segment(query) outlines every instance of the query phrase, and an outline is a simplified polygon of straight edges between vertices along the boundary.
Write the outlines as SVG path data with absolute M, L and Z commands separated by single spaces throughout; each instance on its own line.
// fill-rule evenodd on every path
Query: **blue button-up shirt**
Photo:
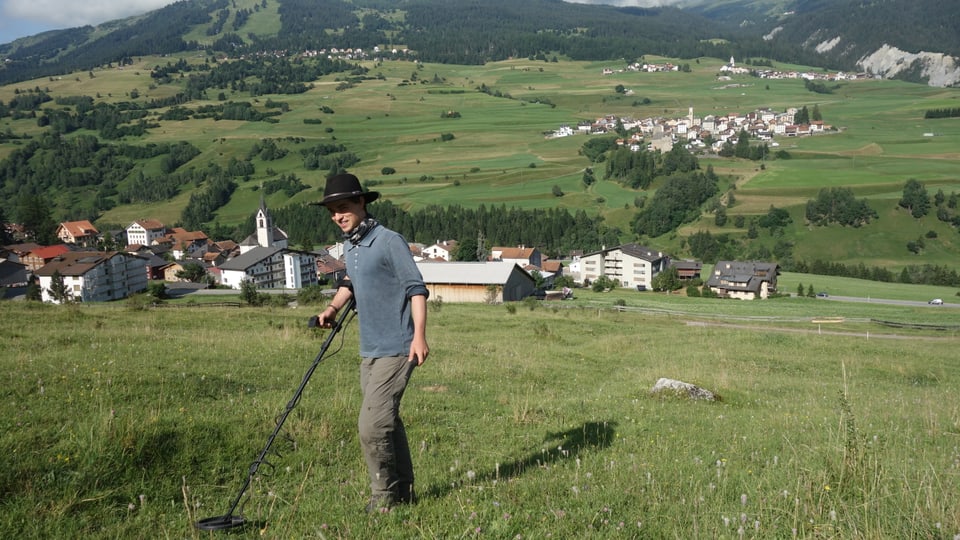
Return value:
M 429 296 L 428 292 L 405 239 L 399 234 L 378 224 L 355 245 L 348 241 L 344 244 L 346 271 L 352 285 L 360 323 L 360 356 L 367 358 L 407 355 L 413 339 L 414 329 L 410 298 L 418 295 Z

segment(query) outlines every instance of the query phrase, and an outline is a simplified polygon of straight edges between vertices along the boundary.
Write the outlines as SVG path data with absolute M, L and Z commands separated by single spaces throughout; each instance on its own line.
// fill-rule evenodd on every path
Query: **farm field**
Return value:
M 357 383 L 356 324 L 349 325 L 315 374 L 274 448 L 279 451 L 250 486 L 242 511 L 251 525 L 234 536 L 277 538 L 437 537 L 754 538 L 950 538 L 960 533 L 960 515 L 952 497 L 960 488 L 956 439 L 960 429 L 960 411 L 952 398 L 960 378 L 955 352 L 960 336 L 960 309 L 838 303 L 791 297 L 761 302 L 720 301 L 654 294 L 578 292 L 574 302 L 498 305 L 430 304 L 430 360 L 414 374 L 403 409 L 418 474 L 419 504 L 372 516 L 362 513 L 367 482 L 356 439 Z M 62 307 L 3 301 L 0 305 L 2 387 L 0 449 L 8 459 L 0 478 L 6 496 L 0 531 L 19 538 L 209 538 L 192 526 L 196 520 L 224 513 L 241 487 L 248 469 L 326 334 L 306 329 L 306 318 L 318 308 L 223 308 L 188 306 L 140 310 L 118 303 Z M 718 403 L 652 396 L 649 390 L 660 376 L 696 383 L 722 396 Z M 867 322 L 871 319 L 947 325 L 942 331 L 895 329 Z M 845 318 L 820 334 L 811 320 L 828 316 Z
M 732 226 L 734 216 L 762 216 L 772 205 L 790 211 L 793 221 L 780 238 L 759 238 L 760 243 L 792 242 L 797 259 L 828 258 L 842 263 L 897 268 L 913 264 L 954 265 L 960 253 L 955 229 L 931 215 L 918 221 L 896 207 L 907 179 L 922 181 L 930 194 L 960 192 L 960 124 L 955 119 L 923 120 L 925 110 L 956 107 L 960 91 L 894 81 L 866 80 L 840 82 L 830 95 L 809 92 L 799 80 L 768 80 L 740 75 L 727 82 L 716 79 L 722 61 L 707 58 L 684 60 L 647 57 L 646 61 L 688 64 L 691 72 L 643 73 L 624 71 L 625 62 L 542 62 L 518 59 L 479 66 L 438 65 L 396 61 L 366 62 L 369 78 L 347 86 L 339 75 L 323 76 L 306 94 L 252 97 L 228 89 L 226 98 L 263 106 L 268 99 L 289 106 L 276 123 L 201 120 L 165 121 L 136 144 L 188 140 L 202 150 L 190 167 L 244 158 L 255 143 L 269 137 L 290 151 L 285 158 L 267 162 L 254 158 L 257 174 L 242 182 L 232 201 L 218 211 L 217 222 L 232 226 L 248 218 L 260 197 L 257 189 L 267 178 L 292 172 L 312 188 L 289 198 L 280 192 L 267 197 L 270 208 L 317 199 L 325 171 L 305 171 L 299 151 L 321 142 L 339 142 L 362 159 L 352 170 L 394 202 L 411 211 L 433 204 L 504 205 L 525 208 L 561 207 L 603 215 L 608 226 L 621 229 L 624 241 L 639 241 L 685 256 L 684 237 L 701 230 L 741 237 L 746 231 Z M 603 180 L 586 189 L 580 181 L 589 161 L 579 153 L 588 135 L 549 139 L 544 135 L 560 127 L 609 115 L 674 118 L 685 116 L 692 107 L 694 116 L 746 113 L 763 107 L 776 111 L 816 106 L 833 132 L 813 137 L 779 139 L 780 146 L 791 158 L 755 162 L 701 157 L 701 167 L 712 166 L 725 185 L 736 185 L 736 202 L 728 208 L 729 224 L 717 228 L 711 214 L 659 238 L 635 238 L 629 230 L 637 199 L 653 195 Z M 174 95 L 179 86 L 151 84 L 149 70 L 174 59 L 143 57 L 133 66 L 20 84 L 0 88 L 0 99 L 9 100 L 21 88 L 47 87 L 53 96 L 98 95 L 105 101 L 123 101 L 136 89 L 144 99 Z M 878 212 L 879 219 L 859 229 L 804 226 L 804 206 L 823 188 L 848 187 Z M 122 225 L 147 216 L 174 223 L 191 195 L 189 189 L 170 201 L 148 205 L 121 205 L 105 213 L 96 223 Z M 35 121 L 3 119 L 0 128 L 38 135 Z M 936 234 L 919 256 L 908 252 L 905 244 L 931 232 Z M 10 154 L 15 143 L 0 144 L 0 159 Z M 592 165 L 602 180 L 603 163 Z M 441 118 L 448 112 L 459 112 L 460 118 Z M 384 167 L 397 171 L 384 176 Z M 605 67 L 616 73 L 601 75 Z

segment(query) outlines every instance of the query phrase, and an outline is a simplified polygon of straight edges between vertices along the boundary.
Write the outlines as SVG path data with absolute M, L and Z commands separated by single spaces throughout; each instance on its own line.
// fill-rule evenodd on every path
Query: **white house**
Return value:
M 634 243 L 629 243 L 614 248 L 604 249 L 593 253 L 585 254 L 580 258 L 581 280 L 591 282 L 603 276 L 613 280 L 622 287 L 651 289 L 653 277 L 669 266 L 670 258 L 663 253 Z
M 512 262 L 518 264 L 522 267 L 529 265 L 540 267 L 542 262 L 542 253 L 536 248 L 529 248 L 525 246 L 517 247 L 492 247 L 490 258 L 495 261 Z
M 336 243 L 328 246 L 325 249 L 331 257 L 337 260 L 343 260 L 344 254 L 344 245 L 341 241 Z
M 64 243 L 86 246 L 91 246 L 95 245 L 100 233 L 93 224 L 87 220 L 85 220 L 59 223 L 56 233 L 57 237 Z
M 161 238 L 153 242 L 156 244 L 168 244 L 170 247 L 170 252 L 176 261 L 188 258 L 202 258 L 208 251 L 210 244 L 209 239 L 206 234 L 200 231 L 188 231 L 179 227 L 175 227 Z
M 767 298 L 769 294 L 776 291 L 777 285 L 777 277 L 780 273 L 778 264 L 763 262 L 718 261 L 715 266 L 711 275 L 706 284 L 712 291 L 722 297 L 744 299 Z
M 536 287 L 533 277 L 514 262 L 493 261 L 493 262 L 421 262 L 416 263 L 432 299 L 442 298 L 446 302 L 496 303 L 521 300 L 533 293 Z
M 441 259 L 447 261 L 449 261 L 454 258 L 458 244 L 456 240 L 439 240 L 434 244 L 421 250 L 422 257 L 426 259 Z
M 159 220 L 146 219 L 140 220 L 134 222 L 126 228 L 127 244 L 137 244 L 145 246 L 151 246 L 154 241 L 163 237 L 166 233 L 166 227 Z
M 221 284 L 236 289 L 241 289 L 244 281 L 250 281 L 259 289 L 298 289 L 318 283 L 316 256 L 311 253 L 275 247 L 254 247 L 220 265 Z
M 117 300 L 147 289 L 148 279 L 146 259 L 132 254 L 121 252 L 71 252 L 63 253 L 36 271 L 38 277 L 42 300 L 46 302 L 60 303 L 51 296 L 54 274 L 59 274 L 72 301 L 89 302 Z

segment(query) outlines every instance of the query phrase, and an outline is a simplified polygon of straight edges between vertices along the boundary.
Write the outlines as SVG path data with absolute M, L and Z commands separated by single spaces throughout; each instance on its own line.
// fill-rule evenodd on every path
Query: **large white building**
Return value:
M 256 247 L 220 265 L 221 284 L 235 289 L 241 289 L 244 281 L 250 281 L 259 289 L 297 289 L 318 284 L 316 257 L 311 253 L 275 247 Z
M 55 275 L 62 279 L 70 302 L 90 302 L 116 300 L 147 289 L 148 279 L 146 259 L 125 252 L 65 252 L 52 260 L 36 271 L 41 289 L 41 297 L 44 302 L 60 303 L 60 299 L 55 299 L 52 293 Z
M 136 244 L 146 246 L 152 245 L 154 241 L 163 238 L 167 231 L 163 223 L 159 221 L 150 219 L 140 220 L 134 222 L 126 228 L 127 244 L 131 245 Z
M 259 289 L 297 289 L 318 284 L 317 260 L 313 253 L 289 249 L 287 234 L 274 225 L 262 197 L 255 221 L 257 230 L 240 244 L 240 254 L 220 265 L 220 284 L 240 290 L 244 281 L 250 281 Z
M 668 256 L 662 252 L 632 243 L 619 246 L 583 255 L 580 259 L 580 277 L 582 282 L 593 281 L 603 276 L 613 280 L 622 287 L 645 289 L 651 289 L 653 277 L 668 267 L 670 260 Z

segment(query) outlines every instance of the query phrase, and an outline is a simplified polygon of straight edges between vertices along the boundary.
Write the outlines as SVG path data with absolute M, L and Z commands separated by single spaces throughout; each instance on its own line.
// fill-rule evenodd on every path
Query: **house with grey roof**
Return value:
M 445 302 L 499 303 L 522 300 L 533 293 L 536 287 L 534 278 L 514 262 L 495 261 L 481 262 L 430 262 L 424 261 L 416 263 L 432 299 L 442 298 Z
M 244 281 L 251 281 L 259 289 L 297 289 L 318 284 L 316 256 L 312 253 L 278 247 L 255 247 L 219 265 L 221 284 L 236 289 L 241 289 Z
M 652 289 L 652 281 L 654 277 L 669 266 L 670 260 L 668 256 L 661 251 L 642 246 L 635 243 L 629 243 L 612 248 L 606 248 L 596 252 L 585 254 L 579 258 L 580 272 L 580 281 L 585 283 L 594 281 L 601 277 L 606 277 L 626 288 Z
M 28 282 L 28 273 L 26 265 L 0 258 L 0 287 L 15 287 L 26 286 Z
M 718 261 L 714 267 L 710 277 L 705 284 L 720 297 L 743 299 L 767 298 L 770 294 L 776 292 L 777 284 L 777 277 L 780 272 L 780 266 L 776 263 L 751 261 L 747 262 L 733 261 Z
M 139 256 L 123 252 L 68 251 L 54 258 L 37 271 L 43 302 L 60 303 L 51 293 L 55 275 L 61 278 L 71 300 L 77 302 L 105 301 L 121 299 L 133 294 L 147 289 L 148 279 L 146 268 L 147 261 Z

